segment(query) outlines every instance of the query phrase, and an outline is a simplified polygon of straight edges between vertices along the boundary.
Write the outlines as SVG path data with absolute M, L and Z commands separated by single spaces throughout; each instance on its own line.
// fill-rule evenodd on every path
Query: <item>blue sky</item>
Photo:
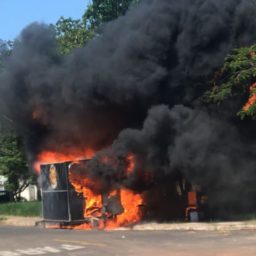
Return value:
M 76 18 L 80 18 L 84 12 L 90 0 L 0 0 L 0 39 L 8 40 L 17 37 L 23 28 L 32 22 L 36 21 L 41 22 L 50 23 L 54 23 L 58 20 L 60 16 Z

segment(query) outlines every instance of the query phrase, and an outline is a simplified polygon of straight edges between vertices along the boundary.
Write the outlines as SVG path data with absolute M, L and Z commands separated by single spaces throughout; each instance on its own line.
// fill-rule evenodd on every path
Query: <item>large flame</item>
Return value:
M 85 201 L 84 216 L 85 218 L 94 220 L 97 219 L 99 228 L 113 229 L 122 226 L 129 226 L 141 221 L 141 212 L 140 207 L 143 203 L 143 196 L 125 188 L 114 189 L 106 194 L 107 198 L 110 198 L 114 196 L 118 196 L 122 207 L 122 212 L 116 215 L 112 215 L 107 212 L 104 212 L 103 195 L 95 193 L 93 189 L 100 186 L 100 182 L 91 179 L 83 174 L 74 172 L 69 172 L 69 179 L 77 193 L 82 193 Z M 67 153 L 62 153 L 49 151 L 45 151 L 39 154 L 34 165 L 35 170 L 39 173 L 41 164 L 48 164 L 69 161 L 76 163 L 77 160 L 91 159 L 95 153 L 92 149 L 86 149 L 82 151 L 74 150 Z M 126 159 L 127 163 L 127 167 L 125 171 L 126 176 L 132 175 L 135 170 L 136 164 L 134 154 L 128 154 Z M 92 228 L 91 224 L 83 224 L 75 227 L 77 229 L 90 229 Z M 102 162 L 107 162 L 110 160 L 103 157 Z
M 115 220 L 112 220 L 107 223 L 106 228 L 114 228 L 122 226 L 128 226 L 134 224 L 135 224 L 141 220 L 141 214 L 140 207 L 143 203 L 142 195 L 138 194 L 137 194 L 130 190 L 126 189 L 122 189 L 121 192 L 120 198 L 121 198 L 122 205 L 124 209 L 123 213 L 119 215 L 117 215 Z
M 74 161 L 86 159 L 90 159 L 94 156 L 95 152 L 93 149 L 87 148 L 83 150 L 72 149 L 67 151 L 69 152 L 65 153 L 50 151 L 42 151 L 37 157 L 33 167 L 34 167 L 34 169 L 39 175 L 40 171 L 40 165 L 45 164 L 50 164 L 54 163 L 70 161 Z

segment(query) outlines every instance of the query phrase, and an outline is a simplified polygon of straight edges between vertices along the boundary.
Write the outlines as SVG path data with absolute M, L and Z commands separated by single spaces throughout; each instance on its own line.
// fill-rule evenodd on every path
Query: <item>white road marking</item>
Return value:
M 69 240 L 57 239 L 52 240 L 54 241 L 64 243 L 72 244 L 76 244 L 84 246 L 93 246 L 102 247 L 106 247 L 107 245 L 102 243 L 88 242 L 84 240 L 83 241 L 77 240 Z
M 43 255 L 47 253 L 59 253 L 65 251 L 71 251 L 75 250 L 84 249 L 85 247 L 86 246 L 75 245 L 65 244 L 61 244 L 59 248 L 49 246 L 33 248 L 23 249 L 17 249 L 14 251 L 0 251 L 0 256 L 13 256 L 32 255 Z
M 7 251 L 0 251 L 0 256 L 20 256 L 21 254 L 15 252 Z
M 45 254 L 47 253 L 41 250 L 39 249 L 41 248 L 33 248 L 35 249 L 30 248 L 29 249 L 21 250 L 20 249 L 16 250 L 16 251 L 22 255 L 40 255 Z
M 69 251 L 81 249 L 86 248 L 84 246 L 76 245 L 63 244 L 62 243 L 61 248 Z
M 47 246 L 40 249 L 46 252 L 54 253 L 58 253 L 62 251 L 58 249 L 51 247 Z

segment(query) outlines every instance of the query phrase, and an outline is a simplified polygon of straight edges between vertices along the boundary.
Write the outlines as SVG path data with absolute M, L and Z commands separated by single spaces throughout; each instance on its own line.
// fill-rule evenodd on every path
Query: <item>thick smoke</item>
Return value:
M 161 184 L 181 172 L 192 181 L 205 186 L 213 202 L 230 201 L 233 197 L 232 192 L 235 187 L 238 195 L 242 188 L 247 199 L 243 201 L 242 205 L 251 204 L 250 196 L 254 195 L 254 191 L 250 191 L 255 180 L 254 167 L 254 147 L 237 124 L 225 118 L 220 119 L 198 104 L 198 99 L 207 87 L 207 82 L 222 64 L 226 55 L 234 48 L 251 44 L 256 42 L 256 22 L 255 18 L 256 6 L 253 0 L 178 0 L 146 0 L 123 16 L 105 26 L 102 34 L 95 37 L 84 48 L 76 50 L 68 56 L 60 56 L 54 33 L 47 25 L 34 23 L 25 28 L 15 43 L 13 52 L 6 64 L 6 71 L 0 76 L 1 101 L 8 116 L 14 120 L 17 132 L 23 137 L 31 160 L 42 150 L 64 151 L 76 147 L 88 147 L 98 150 L 109 148 L 97 154 L 90 164 L 91 176 L 96 177 L 103 177 L 104 189 L 108 189 L 118 183 L 137 190 L 143 190 L 155 184 Z M 147 184 L 142 184 L 143 176 L 128 178 L 122 174 L 127 164 L 126 157 L 129 152 L 136 156 L 136 168 L 149 177 Z M 119 164 L 105 167 L 98 160 L 106 154 Z M 225 199 L 221 197 L 223 190 L 226 195 Z
M 110 189 L 120 184 L 139 192 L 146 190 L 151 187 L 168 184 L 174 180 L 178 180 L 180 172 L 191 182 L 201 186 L 210 199 L 210 206 L 214 207 L 216 211 L 220 210 L 222 215 L 237 211 L 254 210 L 256 206 L 254 200 L 256 193 L 254 186 L 256 180 L 255 165 L 255 145 L 239 134 L 237 128 L 226 122 L 217 118 L 202 110 L 193 109 L 178 105 L 170 109 L 165 105 L 159 105 L 150 109 L 142 129 L 126 129 L 122 131 L 114 142 L 111 148 L 102 151 L 89 163 L 88 167 L 91 172 L 91 177 L 101 181 L 101 188 Z M 136 167 L 132 175 L 125 176 L 125 171 L 127 167 L 127 156 L 131 151 L 135 156 Z M 104 156 L 110 159 L 105 165 L 101 160 Z M 147 183 L 147 177 L 151 177 Z

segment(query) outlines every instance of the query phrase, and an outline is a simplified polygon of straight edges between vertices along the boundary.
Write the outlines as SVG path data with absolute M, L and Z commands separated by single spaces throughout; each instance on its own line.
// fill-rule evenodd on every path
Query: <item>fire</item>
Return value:
M 251 106 L 256 102 L 256 94 L 253 94 L 248 100 L 246 104 L 244 105 L 243 109 L 244 111 L 248 111 Z
M 121 191 L 121 195 L 120 195 L 123 208 L 124 208 L 124 212 L 116 217 L 116 219 L 109 222 L 106 227 L 108 229 L 135 224 L 139 222 L 141 219 L 141 212 L 140 207 L 143 203 L 143 199 L 141 195 L 137 194 L 130 190 L 126 189 L 122 189 Z
M 243 111 L 248 111 L 250 107 L 256 103 L 256 94 L 255 90 L 256 86 L 256 83 L 255 83 L 251 85 L 249 89 L 250 95 L 250 96 L 247 102 L 243 107 Z
M 84 213 L 84 217 L 89 216 L 100 217 L 101 215 L 101 209 L 102 205 L 101 200 L 101 195 L 98 195 L 92 192 L 94 191 L 90 190 L 92 189 L 84 188 L 83 194 L 86 201 L 86 205 Z
M 115 189 L 111 191 L 104 195 L 94 193 L 91 188 L 99 187 L 101 185 L 96 183 L 98 181 L 93 181 L 87 177 L 80 174 L 70 172 L 70 180 L 76 191 L 83 194 L 85 201 L 84 218 L 99 218 L 99 228 L 113 229 L 122 226 L 128 226 L 136 223 L 141 220 L 141 211 L 140 207 L 143 203 L 142 195 L 136 193 L 128 189 L 123 188 Z M 103 197 L 105 196 L 105 202 L 114 198 L 119 198 L 121 203 L 121 207 L 123 208 L 121 213 L 115 215 L 108 212 L 103 208 L 106 207 Z M 129 154 L 126 159 L 127 161 L 127 167 L 125 171 L 127 176 L 133 172 L 136 165 L 135 160 L 135 155 Z M 90 227 L 87 223 L 76 227 L 78 229 L 89 229 Z M 108 163 L 110 160 L 104 157 L 101 159 L 104 163 Z
M 143 205 L 143 199 L 141 195 L 137 194 L 132 191 L 128 189 L 120 189 L 120 198 L 123 208 L 124 208 L 123 213 L 115 216 L 110 216 L 106 213 L 105 218 L 101 218 L 102 214 L 101 210 L 103 206 L 101 196 L 94 194 L 91 190 L 85 189 L 84 192 L 88 201 L 86 201 L 86 205 L 84 213 L 85 218 L 91 218 L 91 220 L 98 220 L 98 229 L 114 229 L 120 227 L 126 226 L 127 227 L 135 224 L 140 221 L 142 216 L 140 207 Z M 75 229 L 91 229 L 93 228 L 90 224 L 87 223 L 76 226 Z M 115 191 L 113 191 L 109 194 L 115 194 Z
M 126 172 L 127 175 L 129 175 L 133 172 L 136 165 L 135 160 L 135 156 L 133 154 L 129 154 L 127 157 L 128 166 Z
M 89 178 L 83 166 L 81 169 L 75 167 L 77 163 L 79 167 L 79 160 L 91 159 L 96 153 L 91 149 L 87 149 L 82 151 L 74 150 L 66 154 L 52 151 L 44 151 L 38 155 L 37 160 L 34 166 L 36 171 L 39 173 L 40 168 L 40 164 L 47 164 L 71 161 L 69 176 L 69 180 L 76 192 L 81 193 L 84 199 L 84 218 L 91 221 L 91 223 L 87 223 L 74 227 L 77 229 L 91 229 L 93 225 L 91 224 L 95 221 L 97 222 L 97 226 L 100 230 L 104 228 L 111 229 L 123 226 L 129 226 L 141 221 L 141 207 L 143 204 L 143 199 L 141 194 L 138 194 L 128 189 L 117 186 L 110 191 L 106 192 L 94 192 L 96 191 L 100 191 L 101 182 L 90 178 Z M 125 160 L 127 164 L 124 175 L 126 177 L 132 174 L 135 170 L 136 164 L 136 160 L 134 154 L 128 154 Z M 118 210 L 110 212 L 108 209 L 110 202 L 114 203 L 119 202 L 115 206 Z M 112 160 L 103 157 L 101 162 L 108 164 Z M 72 169 L 72 164 L 74 168 Z
M 85 149 L 80 151 L 75 149 L 76 150 L 71 150 L 67 153 L 56 152 L 50 151 L 44 151 L 40 153 L 37 157 L 37 159 L 34 164 L 34 169 L 39 175 L 40 171 L 40 165 L 45 164 L 49 164 L 53 163 L 71 161 L 75 161 L 85 159 L 90 159 L 94 156 L 95 152 L 95 151 L 89 148 Z
M 72 172 L 69 175 L 70 182 L 78 193 L 82 193 L 85 200 L 84 217 L 100 217 L 101 215 L 102 202 L 102 198 L 100 194 L 97 194 L 92 191 L 91 187 L 95 187 L 96 186 L 95 182 L 94 182 L 88 178 Z

